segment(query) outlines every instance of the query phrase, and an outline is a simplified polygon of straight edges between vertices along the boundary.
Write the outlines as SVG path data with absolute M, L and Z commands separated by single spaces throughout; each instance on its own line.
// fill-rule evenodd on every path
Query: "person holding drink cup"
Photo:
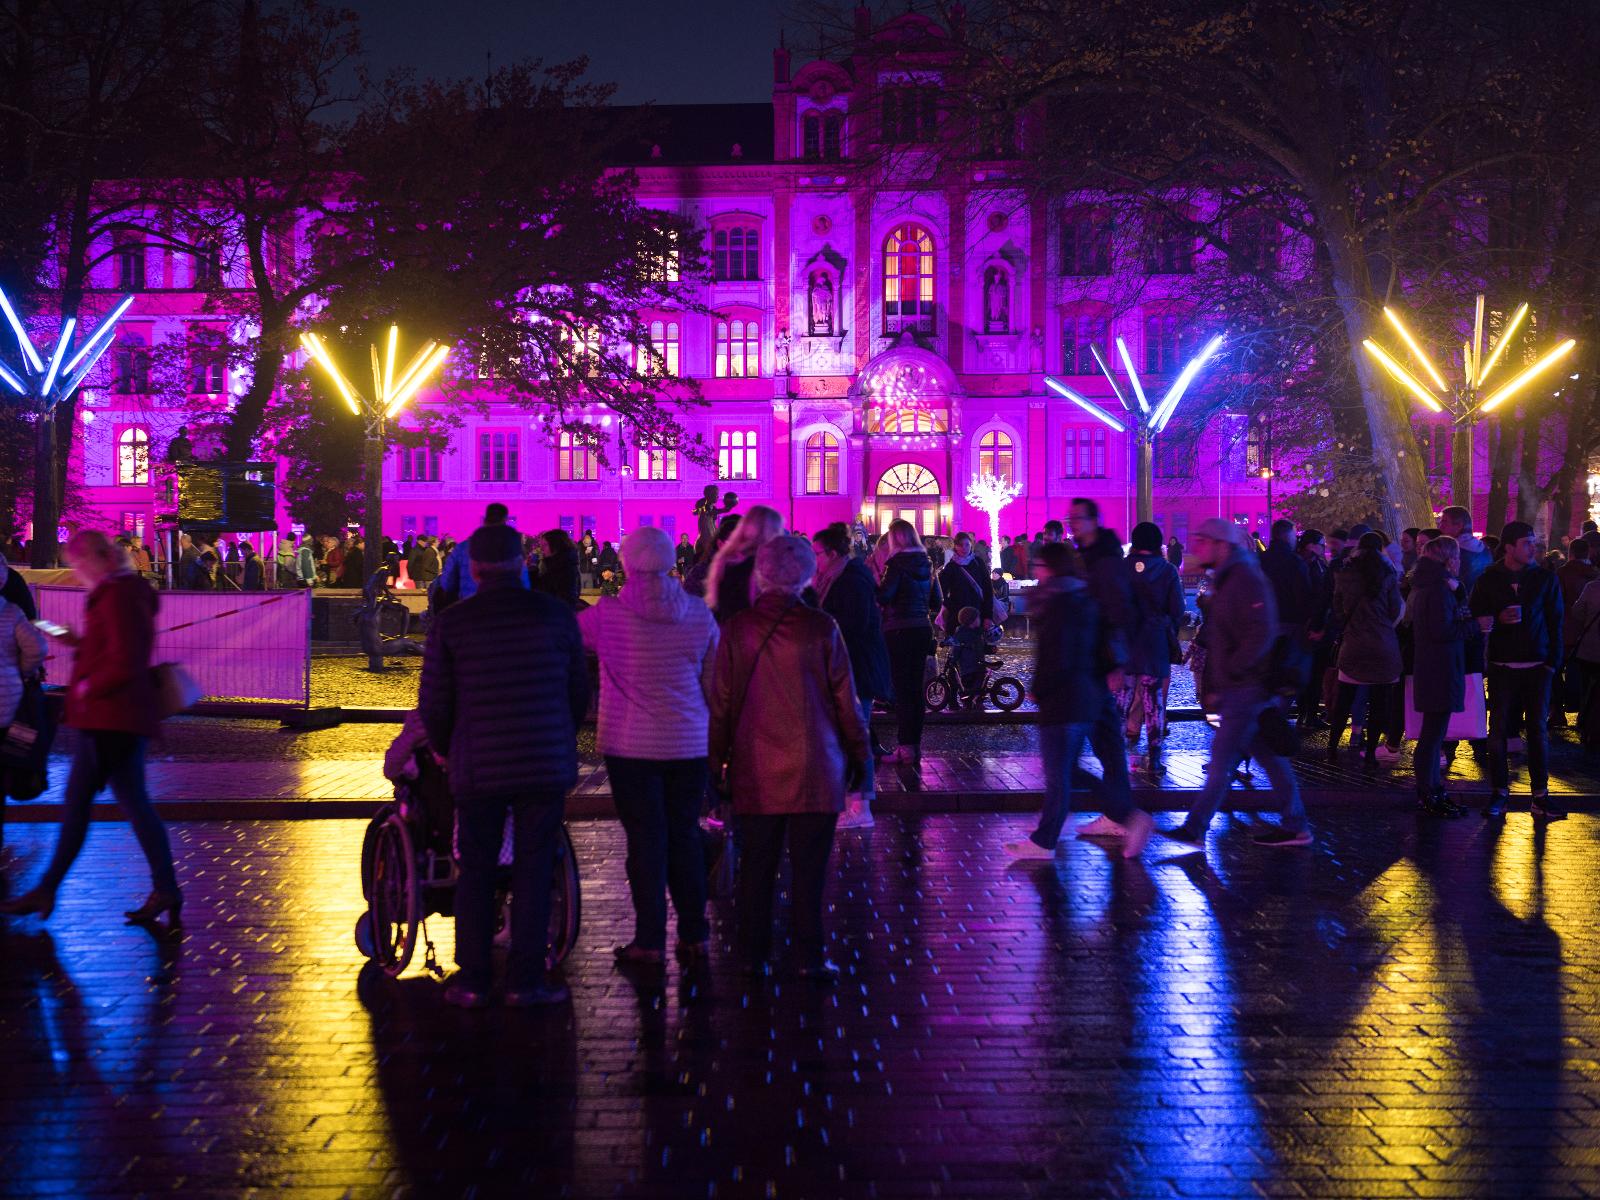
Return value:
M 1520 712 L 1527 745 L 1532 815 L 1543 820 L 1563 815 L 1549 803 L 1547 722 L 1551 683 L 1562 657 L 1563 602 L 1557 576 L 1535 563 L 1536 548 L 1532 526 L 1515 520 L 1505 526 L 1500 540 L 1505 556 L 1484 571 L 1472 589 L 1469 605 L 1487 639 L 1490 710 L 1488 747 L 1493 795 L 1483 814 L 1488 819 L 1503 818 L 1509 795 L 1508 728 Z

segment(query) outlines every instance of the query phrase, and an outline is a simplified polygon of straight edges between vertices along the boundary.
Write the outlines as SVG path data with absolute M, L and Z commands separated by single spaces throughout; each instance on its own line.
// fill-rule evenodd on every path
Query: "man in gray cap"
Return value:
M 1218 518 L 1207 519 L 1191 539 L 1193 558 L 1213 571 L 1213 581 L 1199 640 L 1205 654 L 1199 693 L 1206 711 L 1220 715 L 1204 784 L 1184 823 L 1164 836 L 1195 849 L 1203 849 L 1207 828 L 1230 787 L 1236 767 L 1248 755 L 1260 762 L 1281 801 L 1281 822 L 1256 833 L 1255 843 L 1270 846 L 1303 846 L 1312 842 L 1293 769 L 1261 734 L 1261 719 L 1274 700 L 1268 691 L 1268 673 L 1278 624 L 1274 596 L 1254 553 L 1244 549 L 1242 528 Z

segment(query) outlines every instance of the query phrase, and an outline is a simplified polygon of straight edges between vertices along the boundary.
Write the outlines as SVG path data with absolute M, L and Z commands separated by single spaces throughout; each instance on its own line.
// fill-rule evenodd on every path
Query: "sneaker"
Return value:
M 1139 809 L 1134 809 L 1129 815 L 1125 828 L 1126 832 L 1123 843 L 1122 854 L 1124 858 L 1133 858 L 1138 856 L 1144 849 L 1154 829 L 1154 822 L 1149 814 Z
M 1504 818 L 1509 798 L 1507 793 L 1497 791 L 1492 796 L 1489 802 L 1483 810 L 1483 817 L 1488 820 L 1498 820 Z
M 1310 845 L 1313 839 L 1308 829 L 1287 829 L 1279 825 L 1272 825 L 1262 829 L 1253 836 L 1253 842 L 1257 845 L 1273 847 L 1293 847 Z
M 452 982 L 444 989 L 443 1000 L 447 1005 L 464 1009 L 480 1009 L 488 1007 L 491 1001 L 489 993 L 484 990 L 475 989 L 461 983 Z
M 1019 841 L 1005 843 L 1003 847 L 1008 854 L 1019 860 L 1054 860 L 1056 851 L 1039 846 L 1030 837 Z
M 1380 744 L 1376 750 L 1377 761 L 1387 764 L 1392 764 L 1398 762 L 1402 756 L 1401 750 Z
M 625 944 L 616 946 L 613 950 L 614 959 L 620 965 L 657 966 L 663 965 L 665 960 L 665 949 L 655 949 L 642 946 L 635 942 Z
M 862 804 L 859 797 L 847 801 L 847 809 L 839 818 L 836 824 L 836 829 L 862 829 L 875 827 L 875 820 L 870 808 Z
M 1548 795 L 1540 795 L 1532 798 L 1530 808 L 1533 818 L 1537 820 L 1559 820 L 1564 819 L 1566 815 L 1565 811 L 1552 805 Z
M 1203 831 L 1197 831 L 1186 823 L 1172 829 L 1159 830 L 1161 837 L 1193 850 L 1203 851 L 1205 846 L 1205 835 Z
M 1075 826 L 1074 835 L 1079 838 L 1108 837 L 1124 837 L 1128 831 L 1123 825 L 1110 819 L 1102 814 L 1091 821 Z

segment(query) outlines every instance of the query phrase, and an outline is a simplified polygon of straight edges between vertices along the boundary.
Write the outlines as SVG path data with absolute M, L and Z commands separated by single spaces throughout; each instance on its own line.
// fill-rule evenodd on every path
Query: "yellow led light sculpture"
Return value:
M 315 333 L 305 332 L 300 335 L 301 344 L 330 377 L 339 393 L 353 413 L 393 419 L 447 357 L 449 348 L 431 339 L 415 353 L 397 380 L 394 371 L 399 332 L 398 326 L 391 326 L 381 364 L 378 347 L 371 347 L 371 365 L 373 376 L 373 397 L 370 401 L 356 389 L 333 360 L 325 345 Z

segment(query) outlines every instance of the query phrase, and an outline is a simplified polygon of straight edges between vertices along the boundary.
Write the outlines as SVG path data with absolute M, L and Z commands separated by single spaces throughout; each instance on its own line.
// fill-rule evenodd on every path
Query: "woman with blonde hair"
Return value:
M 889 654 L 892 684 L 895 692 L 898 733 L 897 749 L 888 756 L 888 761 L 916 764 L 920 761 L 920 743 L 924 721 L 924 666 L 934 647 L 931 620 L 943 605 L 941 590 L 933 574 L 930 558 L 915 528 L 906 519 L 892 521 L 883 540 L 889 543 L 877 596 L 883 612 L 883 631 Z
M 733 615 L 750 607 L 754 600 L 752 582 L 757 552 L 762 546 L 785 533 L 783 518 L 776 509 L 757 504 L 741 515 L 732 535 L 718 550 L 708 573 L 705 594 L 719 624 L 726 623 Z

